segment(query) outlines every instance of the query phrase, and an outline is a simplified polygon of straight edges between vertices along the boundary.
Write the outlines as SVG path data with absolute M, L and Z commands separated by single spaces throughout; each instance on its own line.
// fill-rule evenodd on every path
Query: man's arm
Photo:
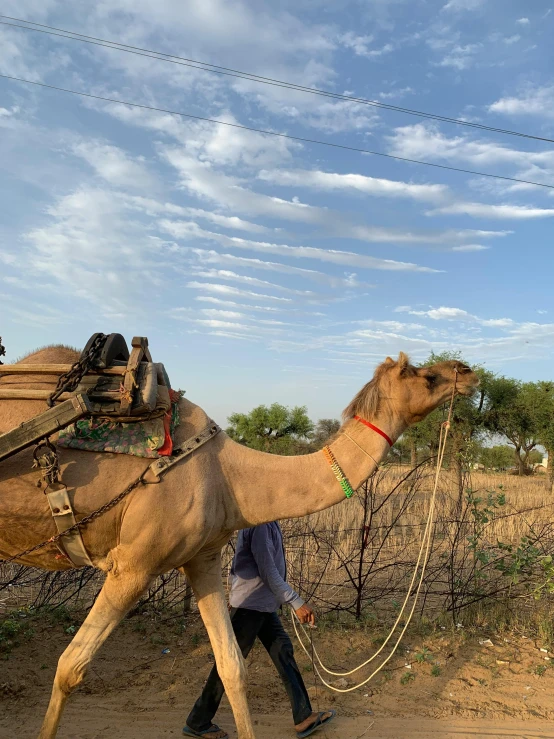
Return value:
M 251 551 L 257 565 L 260 577 L 273 593 L 280 604 L 289 604 L 296 611 L 300 609 L 304 606 L 304 601 L 282 577 L 276 567 L 271 549 L 271 541 L 269 531 L 264 527 L 256 527 L 252 534 L 251 543 Z

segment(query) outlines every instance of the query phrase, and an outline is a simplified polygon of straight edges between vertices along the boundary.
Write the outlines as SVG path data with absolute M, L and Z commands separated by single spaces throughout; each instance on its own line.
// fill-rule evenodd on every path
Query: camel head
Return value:
M 376 369 L 373 379 L 363 387 L 343 413 L 344 421 L 357 415 L 368 420 L 376 419 L 380 415 L 399 414 L 408 426 L 420 421 L 432 411 L 450 399 L 455 388 L 457 395 L 471 396 L 479 384 L 478 376 L 466 365 L 458 361 L 444 361 L 431 366 L 418 368 L 410 364 L 408 356 L 401 351 L 397 361 L 389 357 Z

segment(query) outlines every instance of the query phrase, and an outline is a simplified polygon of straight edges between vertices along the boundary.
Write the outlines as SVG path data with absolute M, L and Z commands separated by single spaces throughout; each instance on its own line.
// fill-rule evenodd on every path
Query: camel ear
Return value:
M 409 359 L 407 355 L 403 352 L 399 352 L 398 362 L 398 366 L 399 368 L 401 373 L 405 373 L 409 366 Z
M 391 357 L 387 357 L 384 362 L 384 364 L 388 366 L 392 366 L 396 364 L 395 359 L 394 361 Z

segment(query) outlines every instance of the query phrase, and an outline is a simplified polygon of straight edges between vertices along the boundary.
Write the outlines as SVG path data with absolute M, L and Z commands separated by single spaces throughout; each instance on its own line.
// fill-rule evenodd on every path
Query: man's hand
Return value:
M 315 614 L 312 608 L 307 604 L 303 604 L 301 607 L 295 610 L 296 615 L 302 624 L 307 624 L 311 626 L 315 626 Z

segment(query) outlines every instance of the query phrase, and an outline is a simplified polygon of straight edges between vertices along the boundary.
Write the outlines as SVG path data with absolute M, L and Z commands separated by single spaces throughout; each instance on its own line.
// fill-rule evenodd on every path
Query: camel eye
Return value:
M 471 372 L 472 371 L 470 367 L 464 364 L 460 364 L 458 367 L 458 372 L 462 374 L 466 374 Z
M 436 383 L 437 377 L 436 375 L 428 374 L 426 377 L 428 383 L 430 387 L 433 387 Z

